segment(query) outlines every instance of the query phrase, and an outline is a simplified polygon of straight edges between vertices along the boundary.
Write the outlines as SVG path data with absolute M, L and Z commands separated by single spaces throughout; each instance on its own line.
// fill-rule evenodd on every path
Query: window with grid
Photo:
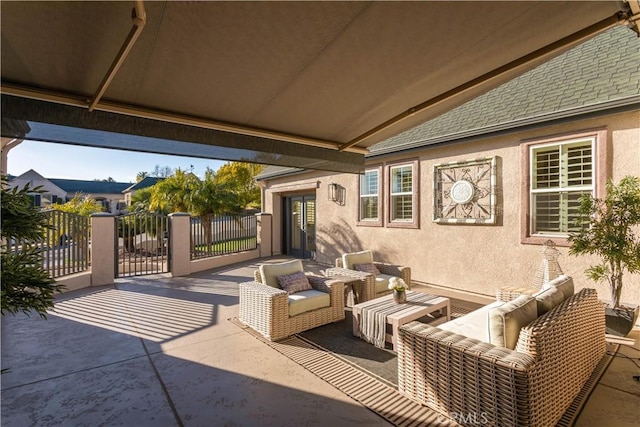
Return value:
M 379 221 L 379 170 L 367 170 L 364 174 L 360 176 L 360 198 L 359 221 Z
M 585 194 L 594 194 L 595 171 L 594 162 L 594 139 L 590 138 L 540 146 L 531 146 L 531 162 L 530 201 L 531 235 L 565 236 L 569 233 L 578 229 L 576 223 L 581 196 Z
M 402 165 L 400 166 L 394 166 L 390 168 L 390 221 L 409 222 L 413 221 L 413 165 Z

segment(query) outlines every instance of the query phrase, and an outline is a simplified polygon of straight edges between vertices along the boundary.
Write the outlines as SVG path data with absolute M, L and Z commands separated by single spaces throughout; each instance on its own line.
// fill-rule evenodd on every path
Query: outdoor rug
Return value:
M 242 324 L 236 317 L 229 320 L 253 336 L 343 392 L 369 409 L 396 426 L 459 426 L 456 422 L 441 414 L 408 398 L 397 391 L 397 355 L 391 350 L 378 348 L 352 335 L 352 323 L 351 311 L 347 308 L 345 320 L 313 329 L 276 342 L 269 341 L 256 332 Z M 578 396 L 557 424 L 562 427 L 572 426 L 589 396 L 616 353 L 619 346 L 611 347 L 594 371 Z M 451 299 L 451 317 L 459 317 L 479 307 L 479 305 L 459 300 Z

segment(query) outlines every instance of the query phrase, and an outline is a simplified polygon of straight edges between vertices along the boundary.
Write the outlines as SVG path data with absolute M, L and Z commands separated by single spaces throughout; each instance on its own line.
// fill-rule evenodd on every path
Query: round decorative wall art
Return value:
M 441 223 L 482 224 L 495 224 L 496 220 L 496 157 L 477 159 L 434 165 L 434 222 Z
M 454 183 L 451 187 L 450 192 L 450 197 L 452 201 L 458 204 L 466 204 L 472 201 L 474 197 L 475 191 L 474 185 L 470 182 L 465 180 L 459 180 Z

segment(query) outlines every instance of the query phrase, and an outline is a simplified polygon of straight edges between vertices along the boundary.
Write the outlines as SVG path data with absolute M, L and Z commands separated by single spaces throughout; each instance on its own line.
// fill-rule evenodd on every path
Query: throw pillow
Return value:
M 551 287 L 556 287 L 562 292 L 564 296 L 564 300 L 570 298 L 574 293 L 574 285 L 572 277 L 565 275 L 561 275 L 547 283 L 543 285 L 542 289 L 547 289 Z
M 563 302 L 564 298 L 563 292 L 557 287 L 554 286 L 549 288 L 541 290 L 534 295 L 537 305 L 537 312 L 538 316 L 542 315 L 554 308 L 558 305 Z
M 299 272 L 288 275 L 280 276 L 277 277 L 278 282 L 282 288 L 284 290 L 290 294 L 312 289 L 309 281 L 304 272 Z
M 491 344 L 512 349 L 515 349 L 519 337 L 520 329 L 533 321 L 537 318 L 537 306 L 535 298 L 525 295 L 519 297 L 498 307 L 490 309 L 488 313 L 489 319 L 489 337 Z
M 356 271 L 360 271 L 373 274 L 375 275 L 379 275 L 381 273 L 373 263 L 368 263 L 366 264 L 354 264 L 353 266 Z

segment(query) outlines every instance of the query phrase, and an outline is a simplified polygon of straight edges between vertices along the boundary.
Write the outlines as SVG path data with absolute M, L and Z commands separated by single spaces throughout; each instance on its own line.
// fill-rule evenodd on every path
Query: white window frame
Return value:
M 530 185 L 529 189 L 530 197 L 530 228 L 532 236 L 548 237 L 568 237 L 569 231 L 538 231 L 536 224 L 537 215 L 535 211 L 536 207 L 534 201 L 536 195 L 549 194 L 557 194 L 568 203 L 563 195 L 571 193 L 580 192 L 584 193 L 589 192 L 593 197 L 595 194 L 595 184 L 597 173 L 597 163 L 594 157 L 596 147 L 594 137 L 575 139 L 560 142 L 530 146 Z M 568 182 L 568 165 L 565 158 L 568 148 L 589 146 L 591 150 L 591 184 L 571 186 Z M 533 188 L 536 181 L 536 164 L 535 153 L 550 148 L 558 149 L 559 155 L 559 186 L 544 188 Z M 569 223 L 572 219 L 567 210 L 567 206 L 562 206 L 563 202 L 561 202 L 559 219 L 561 224 L 560 228 L 568 229 Z
M 382 171 L 382 167 L 379 165 L 372 167 L 367 167 L 364 175 L 358 176 L 358 186 L 359 190 L 358 207 L 358 219 L 357 224 L 361 226 L 383 226 L 382 214 L 383 216 L 382 207 L 382 196 L 381 192 L 383 187 Z M 362 209 L 362 200 L 365 198 L 377 198 L 376 202 L 377 210 L 377 218 L 363 218 L 364 213 Z M 364 189 L 363 182 L 363 178 L 368 174 L 375 173 L 377 180 L 377 193 L 363 194 Z
M 541 245 L 550 240 L 559 246 L 569 246 L 568 233 L 562 232 L 535 232 L 534 198 L 535 194 L 558 193 L 559 189 L 565 194 L 575 191 L 589 191 L 594 197 L 603 197 L 606 181 L 609 176 L 609 165 L 608 161 L 609 149 L 608 132 L 606 128 L 575 132 L 554 136 L 523 141 L 521 148 L 522 156 L 521 156 L 523 176 L 521 198 L 522 202 L 521 231 L 521 243 Z M 592 164 L 591 179 L 591 185 L 583 185 L 569 186 L 562 182 L 562 175 L 560 187 L 545 189 L 534 189 L 535 177 L 534 165 L 535 159 L 534 154 L 543 148 L 576 145 L 582 142 L 591 142 L 591 160 Z M 568 215 L 565 221 L 569 221 Z
M 412 228 L 419 228 L 419 216 L 420 214 L 418 193 L 419 195 L 419 162 L 415 160 L 408 161 L 404 161 L 386 165 L 387 191 L 387 196 L 385 200 L 386 209 L 387 227 Z M 393 171 L 399 168 L 404 168 L 407 167 L 411 168 L 411 191 L 407 191 L 393 192 Z M 394 216 L 393 201 L 395 196 L 410 196 L 412 205 L 411 210 L 411 218 L 396 219 Z

